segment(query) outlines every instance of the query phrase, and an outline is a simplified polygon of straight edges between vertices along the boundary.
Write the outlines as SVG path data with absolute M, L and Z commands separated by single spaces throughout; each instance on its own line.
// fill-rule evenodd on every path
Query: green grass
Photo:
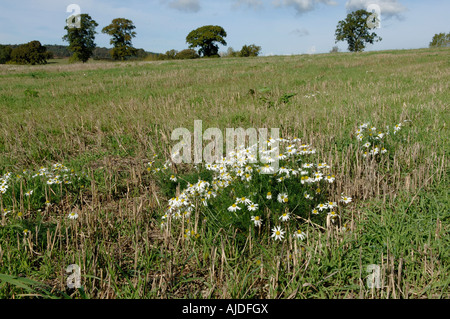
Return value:
M 393 298 L 449 298 L 449 238 L 448 166 L 449 70 L 448 49 L 409 50 L 269 57 L 205 59 L 172 61 L 69 64 L 59 60 L 44 66 L 0 65 L 0 177 L 10 171 L 15 176 L 25 169 L 34 172 L 58 162 L 83 175 L 83 180 L 62 189 L 28 177 L 21 180 L 15 177 L 0 199 L 1 208 L 11 212 L 0 221 L 0 298 Z M 153 168 L 163 166 L 175 142 L 170 140 L 171 132 L 180 126 L 194 132 L 194 120 L 201 119 L 204 132 L 208 128 L 280 128 L 281 137 L 298 137 L 318 150 L 313 160 L 329 163 L 337 181 L 326 190 L 336 200 L 343 192 L 354 201 L 340 211 L 339 223 L 327 223 L 325 214 L 311 219 L 299 208 L 297 224 L 308 236 L 302 241 L 274 241 L 270 236 L 270 225 L 259 231 L 247 220 L 228 219 L 227 208 L 235 198 L 224 192 L 210 209 L 209 214 L 222 214 L 222 223 L 213 225 L 199 221 L 193 237 L 184 238 L 184 229 L 174 224 L 163 232 L 160 228 L 161 218 L 166 211 L 169 199 L 199 179 L 212 180 L 211 172 L 188 165 L 179 165 L 157 174 L 148 171 L 148 162 L 155 161 Z M 384 131 L 405 120 L 411 121 L 397 134 L 386 139 L 388 153 L 377 161 L 364 160 L 355 132 L 360 124 L 367 122 Z M 81 266 L 83 290 L 67 289 L 65 268 L 72 263 Z M 380 266 L 383 287 L 374 290 L 367 287 L 368 265 Z M 299 185 L 285 183 L 290 199 L 290 210 L 303 203 Z M 267 184 L 253 183 L 251 189 L 263 197 Z M 268 205 L 273 223 L 277 220 L 278 208 Z M 32 185 L 36 195 L 29 200 L 25 193 Z M 67 214 L 77 211 L 80 218 L 71 221 Z M 178 177 L 177 184 L 168 180 L 172 173 Z M 241 184 L 235 184 L 236 192 L 245 190 Z M 50 197 L 52 206 L 44 204 Z M 24 237 L 25 228 L 32 232 Z

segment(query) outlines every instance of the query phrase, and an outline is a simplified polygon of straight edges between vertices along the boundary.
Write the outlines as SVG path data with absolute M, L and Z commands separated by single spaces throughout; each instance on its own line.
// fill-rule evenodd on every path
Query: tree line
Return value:
M 194 59 L 202 57 L 247 57 L 258 56 L 261 52 L 261 47 L 254 44 L 244 45 L 239 52 L 230 47 L 226 52 L 219 53 L 218 44 L 227 45 L 226 39 L 227 33 L 221 26 L 213 25 L 206 25 L 191 31 L 186 37 L 186 42 L 190 46 L 182 51 L 170 50 L 163 54 L 148 52 L 142 49 L 133 48 L 132 39 L 136 37 L 135 26 L 131 20 L 123 18 L 114 19 L 100 31 L 110 36 L 111 49 L 97 47 L 95 41 L 96 29 L 99 24 L 87 14 L 81 14 L 77 16 L 69 17 L 64 28 L 66 32 L 62 39 L 67 42 L 69 46 L 48 45 L 44 46 L 37 40 L 21 45 L 0 45 L 0 63 L 35 64 L 44 64 L 53 57 L 69 57 L 69 62 L 87 62 L 90 58 L 97 59 L 127 60 L 134 59 L 160 60 L 183 59 Z M 339 21 L 335 31 L 335 42 L 346 41 L 350 52 L 362 52 L 368 43 L 372 44 L 382 40 L 373 30 L 377 27 L 378 16 L 365 10 L 358 10 L 348 14 L 345 20 Z M 450 34 L 440 33 L 435 35 L 429 45 L 431 47 L 450 47 Z M 331 52 L 338 52 L 338 47 L 334 46 Z

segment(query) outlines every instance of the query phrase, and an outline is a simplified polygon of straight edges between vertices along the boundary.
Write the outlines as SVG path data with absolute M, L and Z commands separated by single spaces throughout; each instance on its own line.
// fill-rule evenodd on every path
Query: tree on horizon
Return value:
M 111 36 L 110 44 L 114 46 L 111 51 L 111 56 L 116 60 L 124 60 L 128 57 L 136 55 L 137 51 L 132 45 L 132 38 L 136 37 L 135 27 L 132 21 L 124 18 L 117 18 L 113 20 L 112 19 L 112 23 L 102 29 L 102 32 Z
M 206 25 L 191 31 L 186 38 L 186 43 L 188 43 L 190 49 L 194 49 L 200 46 L 199 54 L 205 57 L 219 56 L 218 53 L 218 45 L 215 43 L 219 43 L 223 45 L 227 45 L 227 44 L 224 38 L 227 36 L 226 32 L 221 26 Z
M 69 27 L 67 24 L 64 29 L 67 31 L 67 34 L 63 36 L 62 40 L 69 42 L 69 46 L 68 48 L 73 54 L 69 61 L 73 62 L 78 61 L 87 62 L 90 57 L 92 57 L 96 45 L 94 41 L 96 32 L 95 29 L 98 25 L 96 21 L 91 18 L 88 14 L 81 14 L 79 19 L 81 19 L 79 28 L 73 27 Z
M 374 32 L 370 32 L 371 28 L 369 28 L 368 23 L 372 14 L 365 10 L 358 10 L 348 14 L 345 20 L 339 21 L 335 33 L 336 43 L 340 41 L 346 41 L 348 44 L 348 50 L 352 52 L 362 52 L 365 48 L 367 43 L 373 44 L 375 42 L 383 40 Z

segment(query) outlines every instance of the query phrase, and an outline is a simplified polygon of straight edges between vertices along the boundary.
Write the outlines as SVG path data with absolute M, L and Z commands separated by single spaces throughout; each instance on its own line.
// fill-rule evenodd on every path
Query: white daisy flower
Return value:
M 237 211 L 235 210 L 240 210 L 241 208 L 235 204 L 231 205 L 229 208 L 228 206 L 228 211 L 233 212 Z
M 319 181 L 323 179 L 322 175 L 323 176 L 324 175 L 320 172 L 316 172 L 315 174 L 314 172 L 314 181 L 318 182 Z
M 271 146 L 276 143 L 276 140 L 272 138 L 268 138 L 270 139 L 267 141 L 268 146 Z
M 260 167 L 260 168 L 262 172 L 262 173 L 267 174 L 272 173 L 274 172 L 274 168 L 270 165 L 269 164 L 265 164 L 265 165 Z
M 327 214 L 333 219 L 337 218 L 338 216 L 336 212 L 334 211 L 332 211 Z
M 254 223 L 255 227 L 263 225 L 262 224 L 262 219 L 258 216 L 251 216 L 251 219 Z
M 364 124 L 360 125 L 360 128 L 363 129 L 367 128 L 369 124 L 370 123 L 362 123 Z
M 287 193 L 281 193 L 279 194 L 278 194 L 277 198 L 278 202 L 283 203 L 287 203 L 288 201 L 288 197 Z
M 284 238 L 284 235 L 285 231 L 281 229 L 281 227 L 279 226 L 277 226 L 272 229 L 272 233 L 271 237 L 272 237 L 276 240 L 280 240 Z
M 305 163 L 301 166 L 304 168 L 309 168 L 313 167 L 313 163 Z
M 379 153 L 379 149 L 380 148 L 377 147 L 373 148 L 370 152 L 371 155 L 377 155 Z
M 283 213 L 279 218 L 280 220 L 284 222 L 289 220 L 290 218 L 290 214 L 287 212 Z
M 77 219 L 78 217 L 78 216 L 77 212 L 76 212 L 72 211 L 74 212 L 69 213 L 69 216 L 67 216 L 71 219 Z
M 327 204 L 328 208 L 332 209 L 337 206 L 337 203 L 335 202 L 329 201 Z
M 321 169 L 330 168 L 329 164 L 328 166 L 327 163 L 320 163 L 317 165 L 318 169 Z
M 7 190 L 8 186 L 9 185 L 3 184 L 1 185 L 0 186 L 0 193 L 4 194 Z
M 306 238 L 306 234 L 302 231 L 300 229 L 298 230 L 294 233 L 293 237 L 297 238 L 301 240 L 304 240 Z
M 245 197 L 240 197 L 242 198 L 236 198 L 236 204 L 241 203 L 245 203 L 243 204 L 248 205 L 252 204 L 252 201 L 249 199 Z
M 351 202 L 352 200 L 352 198 L 347 196 L 342 195 L 341 198 L 341 202 L 347 203 L 346 204 Z
M 292 156 L 296 154 L 297 154 L 297 150 L 294 148 L 289 148 L 291 149 L 287 149 L 286 153 L 288 156 Z
M 325 179 L 326 179 L 327 182 L 332 183 L 333 183 L 335 179 L 334 175 L 327 175 Z

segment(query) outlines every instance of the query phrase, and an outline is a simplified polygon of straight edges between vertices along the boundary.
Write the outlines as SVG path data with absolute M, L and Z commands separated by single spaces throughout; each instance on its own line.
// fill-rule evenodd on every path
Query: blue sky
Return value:
M 219 51 L 225 51 L 230 47 L 238 51 L 245 44 L 255 44 L 261 46 L 263 55 L 281 55 L 329 52 L 335 44 L 343 51 L 347 51 L 347 44 L 343 42 L 335 43 L 334 34 L 338 21 L 343 20 L 350 11 L 367 8 L 368 4 L 377 4 L 381 12 L 381 27 L 375 31 L 383 40 L 367 47 L 365 51 L 395 49 L 427 48 L 434 34 L 442 32 L 450 32 L 450 23 L 448 17 L 450 10 L 450 1 L 444 0 L 252 0 L 84 0 L 0 0 L 0 44 L 17 44 L 38 40 L 43 44 L 68 44 L 61 39 L 65 32 L 65 19 L 71 14 L 66 12 L 68 4 L 77 4 L 83 13 L 88 13 L 98 24 L 95 43 L 101 47 L 110 47 L 108 36 L 100 32 L 102 28 L 118 17 L 130 19 L 135 23 L 137 36 L 133 40 L 133 45 L 147 51 L 163 53 L 171 49 L 180 50 L 188 47 L 185 41 L 186 35 L 195 28 L 210 24 L 223 26 L 227 33 L 227 46 L 220 45 Z

